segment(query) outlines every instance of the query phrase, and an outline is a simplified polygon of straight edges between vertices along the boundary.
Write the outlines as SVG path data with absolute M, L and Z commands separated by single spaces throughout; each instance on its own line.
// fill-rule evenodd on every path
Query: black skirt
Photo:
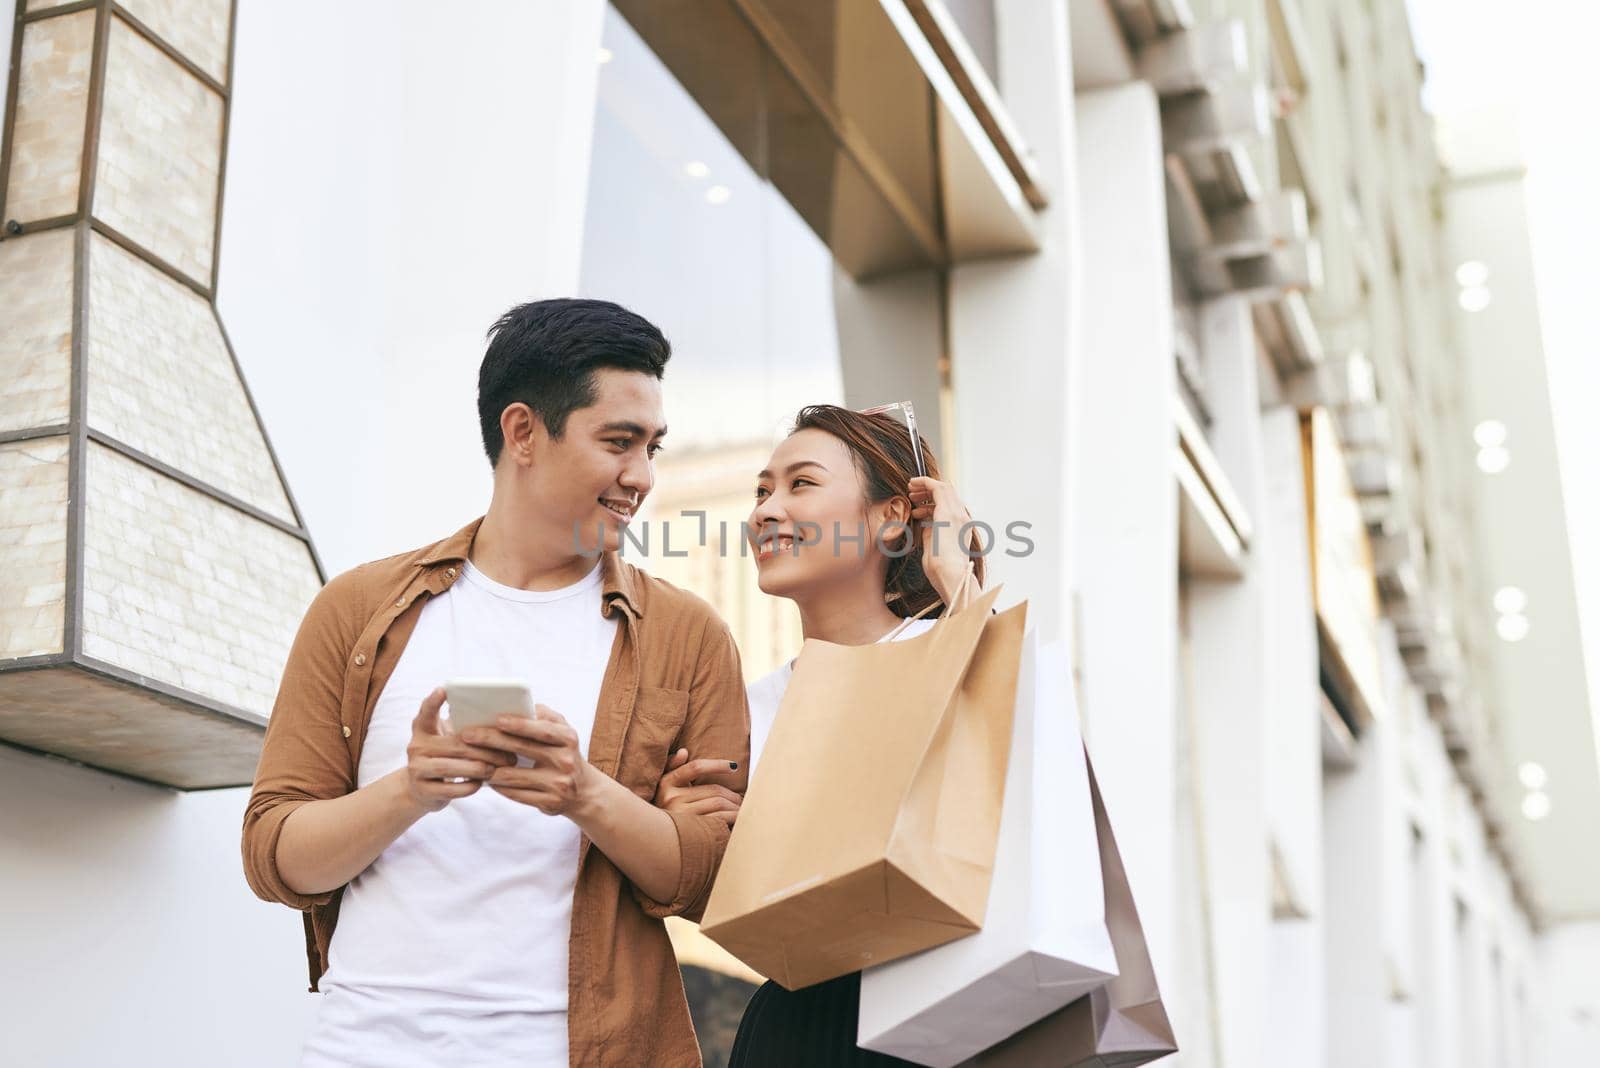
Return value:
M 750 999 L 740 1023 L 728 1064 L 729 1068 L 914 1068 L 912 1062 L 859 1048 L 856 1044 L 860 989 L 859 972 L 792 992 L 770 981 L 761 986 Z

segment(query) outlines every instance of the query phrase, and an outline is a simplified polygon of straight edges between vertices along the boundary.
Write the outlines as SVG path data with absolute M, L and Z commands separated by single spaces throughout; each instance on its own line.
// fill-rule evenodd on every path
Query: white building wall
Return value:
M 1535 1038 L 1528 1064 L 1534 1068 L 1573 1068 L 1594 1063 L 1596 1049 L 1600 1049 L 1600 922 L 1562 924 L 1539 935 L 1536 945 L 1537 967 L 1545 989 L 1530 999 L 1530 1021 Z
M 487 502 L 491 479 L 475 421 L 476 371 L 487 325 L 516 300 L 576 292 L 603 0 L 494 0 L 451 8 L 366 0 L 329 6 L 305 0 L 243 0 L 238 19 L 238 81 L 228 162 L 219 307 L 289 480 L 329 570 L 414 547 L 456 530 Z
M 102 1064 L 208 1066 L 225 1063 L 264 1068 L 294 1063 L 311 1016 L 300 916 L 259 902 L 243 882 L 238 842 L 245 792 L 234 790 L 181 794 L 0 747 L 0 872 L 4 872 L 5 907 L 0 910 L 0 942 L 9 963 L 0 973 L 0 997 L 6 1025 L 0 1029 L 0 1064 L 76 1067 Z
M 1214 958 L 1208 967 L 1219 1063 L 1247 1068 L 1266 1064 L 1271 873 L 1267 768 L 1277 643 L 1272 632 L 1271 555 L 1276 550 L 1269 527 L 1257 534 L 1252 521 L 1268 509 L 1256 342 L 1247 301 L 1230 297 L 1204 303 L 1198 309 L 1201 359 L 1213 423 L 1209 440 L 1246 516 L 1252 517 L 1249 566 L 1240 580 L 1186 577 L 1182 631 L 1185 696 L 1180 696 L 1180 715 L 1186 715 L 1188 779 L 1192 785 L 1190 821 L 1178 834 L 1193 833 L 1198 887 L 1210 900 L 1202 916 L 1207 935 L 1195 947 Z
M 1031 597 L 1029 621 L 1045 640 L 1070 637 L 1075 529 L 1071 523 L 1078 483 L 1072 455 L 1081 384 L 1075 356 L 1082 337 L 1078 309 L 1085 298 L 1077 152 L 1081 134 L 1074 115 L 1069 27 L 1065 7 L 1007 0 L 996 9 L 996 48 L 1006 105 L 1026 134 L 1052 203 L 1040 216 L 1041 248 L 1037 255 L 963 264 L 949 271 L 946 283 L 954 447 L 962 492 L 976 517 L 995 517 L 1001 544 L 1013 544 L 1002 529 L 1014 521 L 1030 522 L 1031 550 L 1024 556 L 992 555 L 987 562 L 993 581 L 1007 583 L 1006 597 Z
M 1094 268 L 1083 272 L 1080 346 L 1072 355 L 1080 408 L 1071 441 L 1073 571 L 1078 590 L 1084 733 L 1094 755 L 1108 811 L 1115 825 L 1158 977 L 1173 975 L 1177 964 L 1174 732 L 1177 601 L 1176 495 L 1170 466 L 1175 440 L 1170 405 L 1175 385 L 1170 284 L 1157 102 L 1149 87 L 1138 84 L 1078 94 L 1077 137 L 1084 150 L 1078 178 L 1081 257 Z
M 1359 742 L 1357 766 L 1326 780 L 1324 799 L 1325 900 L 1327 1029 L 1327 1064 L 1379 1066 L 1388 1064 L 1384 965 L 1381 933 L 1384 923 L 1382 826 L 1386 799 L 1381 750 L 1387 740 L 1381 727 L 1375 727 Z
M 1309 560 L 1304 548 L 1309 541 L 1299 415 L 1292 407 L 1277 405 L 1260 413 L 1265 487 L 1263 503 L 1252 515 L 1259 532 L 1251 550 L 1258 568 L 1266 573 L 1269 642 L 1260 658 L 1270 683 L 1262 724 L 1265 736 L 1265 801 L 1269 847 L 1276 850 L 1296 915 L 1262 921 L 1270 924 L 1263 1038 L 1270 1058 L 1285 1049 L 1297 1049 L 1305 1068 L 1318 1068 L 1325 1063 L 1325 942 L 1322 761 L 1316 626 L 1312 610 Z

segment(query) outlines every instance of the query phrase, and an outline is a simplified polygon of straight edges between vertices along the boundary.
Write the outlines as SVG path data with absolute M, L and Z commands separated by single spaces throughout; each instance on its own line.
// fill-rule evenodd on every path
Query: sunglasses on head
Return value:
M 920 445 L 920 439 L 912 402 L 907 400 L 860 410 L 858 414 L 867 415 L 886 414 L 897 412 L 903 413 L 908 433 L 918 477 L 926 477 L 927 473 Z

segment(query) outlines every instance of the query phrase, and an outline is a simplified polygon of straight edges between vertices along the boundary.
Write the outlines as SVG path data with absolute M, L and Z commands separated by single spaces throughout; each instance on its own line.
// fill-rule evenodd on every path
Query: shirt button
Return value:
M 453 580 L 456 578 L 457 572 L 456 568 L 448 568 L 446 574 L 448 579 Z
M 404 607 L 406 602 L 404 597 L 402 597 L 396 601 L 396 607 Z
M 356 666 L 363 666 L 367 660 L 365 653 L 357 653 L 354 659 Z
M 343 736 L 348 739 L 352 734 L 350 727 L 346 725 L 342 729 Z

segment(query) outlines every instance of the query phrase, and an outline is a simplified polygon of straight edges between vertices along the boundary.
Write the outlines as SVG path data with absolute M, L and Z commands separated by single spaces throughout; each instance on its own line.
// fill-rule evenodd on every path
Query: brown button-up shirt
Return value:
M 244 822 L 242 845 L 246 878 L 257 896 L 304 911 L 312 991 L 326 968 L 343 889 L 305 896 L 285 885 L 276 865 L 277 844 L 284 822 L 299 805 L 356 791 L 358 763 L 373 708 L 417 623 L 424 602 L 458 580 L 481 518 L 451 537 L 423 549 L 359 566 L 329 582 L 309 608 L 294 641 L 274 705 Z M 738 654 L 727 627 L 705 602 L 607 553 L 602 560 L 602 611 L 621 620 L 605 673 L 587 754 L 590 764 L 650 800 L 671 752 L 681 746 L 698 755 L 726 756 L 748 768 L 749 719 Z M 701 1061 L 674 955 L 662 919 L 671 914 L 699 918 L 726 845 L 729 830 L 718 817 L 674 814 L 682 862 L 675 899 L 658 903 L 640 892 L 586 837 L 581 844 L 570 924 L 568 1025 L 571 1068 L 698 1068 Z

